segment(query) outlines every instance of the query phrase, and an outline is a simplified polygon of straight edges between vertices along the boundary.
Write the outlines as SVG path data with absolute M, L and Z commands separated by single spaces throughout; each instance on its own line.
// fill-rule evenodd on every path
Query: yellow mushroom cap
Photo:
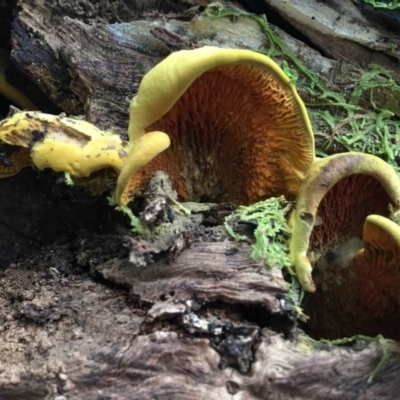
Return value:
M 352 152 L 343 154 L 339 154 L 318 160 L 311 166 L 299 191 L 295 208 L 290 218 L 290 223 L 292 234 L 290 241 L 290 252 L 292 261 L 296 268 L 298 278 L 304 290 L 309 291 L 315 291 L 315 286 L 311 276 L 312 268 L 309 257 L 311 251 L 323 252 L 349 238 L 362 236 L 362 228 L 366 217 L 371 214 L 390 216 L 389 204 L 396 209 L 400 209 L 400 180 L 393 168 L 377 157 L 366 154 Z
M 119 173 L 125 160 L 126 154 L 122 141 L 118 135 L 103 131 L 85 121 L 36 112 L 19 112 L 0 122 L 0 141 L 7 144 L 31 149 L 31 158 L 34 165 L 40 169 L 50 168 L 57 172 L 68 172 L 72 177 L 79 178 L 88 177 L 92 173 L 101 169 L 110 167 Z
M 383 262 L 390 268 L 397 266 L 400 266 L 400 226 L 391 220 L 387 218 L 377 215 L 369 215 L 364 223 L 363 234 L 363 239 L 367 247 L 367 250 L 372 259 L 376 259 L 378 257 L 384 256 L 384 254 L 378 254 L 377 250 L 380 250 L 384 253 L 390 252 L 390 255 L 383 257 Z
M 147 132 L 158 131 L 165 132 L 171 138 L 171 146 L 145 166 L 132 178 L 134 183 L 129 187 L 141 187 L 156 170 L 164 170 L 169 174 L 180 197 L 195 200 L 230 201 L 241 204 L 248 204 L 267 197 L 285 194 L 289 198 L 294 198 L 305 173 L 314 158 L 314 141 L 311 125 L 304 105 L 297 93 L 293 84 L 276 63 L 266 56 L 249 50 L 225 49 L 210 47 L 204 47 L 199 49 L 180 51 L 172 54 L 146 74 L 141 82 L 137 96 L 131 101 L 129 132 L 130 146 L 135 146 L 135 141 Z

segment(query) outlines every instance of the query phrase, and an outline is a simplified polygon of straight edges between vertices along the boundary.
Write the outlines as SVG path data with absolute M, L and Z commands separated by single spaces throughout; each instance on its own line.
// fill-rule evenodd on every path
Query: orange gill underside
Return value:
M 374 316 L 376 318 L 381 317 L 395 310 L 399 313 L 400 295 L 400 248 L 394 241 L 390 234 L 382 229 L 367 226 L 364 230 L 364 240 L 365 244 L 364 249 L 358 252 L 353 260 L 353 275 L 355 291 L 360 294 L 360 298 L 365 305 L 364 309 L 368 317 Z
M 300 183 L 299 177 L 293 173 L 293 169 L 305 171 L 312 159 L 310 139 L 304 133 L 303 120 L 297 105 L 288 89 L 282 90 L 281 84 L 272 72 L 258 66 L 247 63 L 215 68 L 205 73 L 194 82 L 167 114 L 146 129 L 147 132 L 160 129 L 171 137 L 171 146 L 138 172 L 131 183 L 131 187 L 137 186 L 140 190 L 156 170 L 164 170 L 169 174 L 180 198 L 195 201 L 233 202 L 237 204 L 248 204 L 272 196 L 285 195 L 289 198 L 294 198 Z
M 386 191 L 379 181 L 370 175 L 356 174 L 341 179 L 323 198 L 318 208 L 317 214 L 321 221 L 320 225 L 314 227 L 310 240 L 310 250 L 324 251 L 324 249 L 335 247 L 339 243 L 349 238 L 357 237 L 361 239 L 363 230 L 364 221 L 368 215 L 375 214 L 386 216 L 390 215 L 388 206 L 391 202 L 390 198 Z
M 10 176 L 15 174 L 19 172 L 23 168 L 33 163 L 30 154 L 30 149 L 21 147 L 3 145 L 6 150 L 4 159 L 0 159 L 0 178 Z
M 334 339 L 362 334 L 362 335 L 373 336 L 380 334 L 391 339 L 400 340 L 400 295 L 399 291 L 400 279 L 400 266 L 397 261 L 394 265 L 390 260 L 399 260 L 399 254 L 395 255 L 375 249 L 371 251 L 368 246 L 356 253 L 348 268 L 332 268 L 318 273 L 323 279 L 323 283 L 319 285 L 316 292 L 307 298 L 303 305 L 305 313 L 310 317 L 307 326 L 307 332 L 316 339 L 323 338 Z
M 318 290 L 304 301 L 305 313 L 310 316 L 307 326 L 308 333 L 314 337 L 332 339 L 359 334 L 374 336 L 378 334 L 400 340 L 400 311 L 398 299 L 400 299 L 400 267 L 395 260 L 400 260 L 400 254 L 393 254 L 393 250 L 383 250 L 389 245 L 390 235 L 364 235 L 365 245 L 361 240 L 365 218 L 372 213 L 388 216 L 390 199 L 384 188 L 375 178 L 365 175 L 353 175 L 342 180 L 329 191 L 321 203 L 318 212 L 323 224 L 314 228 L 311 238 L 311 250 L 319 249 L 324 255 L 316 263 L 313 275 Z M 359 248 L 351 247 L 355 237 L 359 239 Z M 342 254 L 346 251 L 350 254 Z

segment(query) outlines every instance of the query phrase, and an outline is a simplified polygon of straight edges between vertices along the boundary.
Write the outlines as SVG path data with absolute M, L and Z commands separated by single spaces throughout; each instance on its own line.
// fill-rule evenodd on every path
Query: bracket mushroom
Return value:
M 48 168 L 69 173 L 75 183 L 86 182 L 94 172 L 109 168 L 118 175 L 115 202 L 120 205 L 128 203 L 132 195 L 141 191 L 156 171 L 163 170 L 168 173 L 180 199 L 198 200 L 230 201 L 239 204 L 248 204 L 273 196 L 285 195 L 289 199 L 294 199 L 306 172 L 315 158 L 313 133 L 306 109 L 293 84 L 277 64 L 268 57 L 253 51 L 204 47 L 196 50 L 181 51 L 172 54 L 146 74 L 141 83 L 137 96 L 133 98 L 130 108 L 129 143 L 123 143 L 117 135 L 102 131 L 87 122 L 39 113 L 22 112 L 8 118 L 0 124 L 0 139 L 3 143 L 32 149 L 30 157 L 26 150 L 13 150 L 14 166 L 4 166 L 3 176 L 11 175 L 31 162 L 40 169 Z
M 385 308 L 390 299 L 394 299 L 399 307 L 400 305 L 400 276 L 399 272 L 400 264 L 400 226 L 396 223 L 384 217 L 377 215 L 371 215 L 366 218 L 363 230 L 364 248 L 357 252 L 353 258 L 353 264 L 357 274 L 360 278 L 358 284 L 364 286 L 368 279 L 369 283 L 370 293 L 362 299 L 370 316 L 376 304 Z M 365 290 L 359 291 L 365 293 Z
M 304 105 L 293 84 L 276 63 L 266 56 L 249 50 L 226 49 L 210 47 L 180 51 L 172 54 L 147 73 L 141 82 L 137 96 L 133 98 L 130 108 L 129 140 L 132 152 L 139 153 L 138 141 L 159 155 L 145 165 L 136 162 L 137 158 L 129 155 L 118 180 L 115 199 L 118 204 L 127 204 L 132 193 L 142 190 L 154 172 L 162 169 L 168 173 L 180 198 L 196 201 L 202 200 L 229 201 L 239 204 L 248 204 L 273 196 L 285 195 L 289 199 L 294 199 L 305 173 L 315 158 L 312 128 Z M 171 144 L 162 136 L 161 131 L 168 135 Z
M 349 240 L 355 243 L 362 238 L 362 231 L 364 222 L 368 215 L 373 214 L 389 217 L 391 213 L 390 208 L 397 211 L 400 207 L 400 180 L 393 168 L 377 157 L 371 155 L 353 152 L 339 154 L 315 161 L 308 172 L 298 194 L 295 208 L 291 215 L 289 223 L 292 232 L 292 236 L 289 243 L 291 259 L 296 269 L 297 276 L 301 285 L 305 291 L 313 292 L 316 288 L 311 275 L 313 270 L 312 261 L 323 258 L 331 250 Z M 349 256 L 346 261 L 350 261 L 357 248 Z
M 303 304 L 305 313 L 310 317 L 307 322 L 307 332 L 315 338 L 335 339 L 341 337 L 350 337 L 360 334 L 373 337 L 379 334 L 391 339 L 400 340 L 400 332 L 400 226 L 388 218 L 373 214 L 366 218 L 363 228 L 362 239 L 357 243 L 351 240 L 344 242 L 334 250 L 334 257 L 330 256 L 330 264 L 323 269 L 317 265 L 318 272 L 314 275 L 319 290 L 311 295 L 307 296 Z M 350 258 L 343 252 L 350 251 Z M 346 260 L 346 264 L 336 262 Z
M 363 248 L 354 255 L 352 264 L 354 271 L 351 276 L 355 281 L 351 282 L 356 294 L 360 295 L 360 301 L 363 305 L 364 313 L 364 318 L 378 318 L 394 309 L 398 310 L 400 303 L 400 226 L 396 223 L 387 218 L 377 215 L 369 215 L 365 221 L 363 231 L 363 238 L 364 244 Z M 400 314 L 396 318 L 400 323 Z
M 127 154 L 124 143 L 118 135 L 100 130 L 86 121 L 36 112 L 17 112 L 0 122 L 0 142 L 10 146 L 6 148 L 11 165 L 3 165 L 0 169 L 0 177 L 11 176 L 27 165 L 31 164 L 42 170 L 46 168 L 50 168 L 57 172 L 66 172 L 78 183 L 87 181 L 96 172 L 105 169 L 111 169 L 116 175 L 120 173 Z

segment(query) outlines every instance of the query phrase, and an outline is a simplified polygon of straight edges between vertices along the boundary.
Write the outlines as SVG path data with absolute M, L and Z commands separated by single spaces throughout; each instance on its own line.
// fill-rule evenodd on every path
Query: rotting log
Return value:
M 251 244 L 233 242 L 223 230 L 223 219 L 233 208 L 228 206 L 204 206 L 190 217 L 178 216 L 162 242 L 132 235 L 125 219 L 109 207 L 104 196 L 92 198 L 83 189 L 65 187 L 54 174 L 25 170 L 17 176 L 0 182 L 3 195 L 0 201 L 1 218 L 0 335 L 0 399 L 155 399 L 302 399 L 391 399 L 399 397 L 400 346 L 394 342 L 353 341 L 344 346 L 336 346 L 314 341 L 303 333 L 294 322 L 292 310 L 281 307 L 288 287 L 279 268 L 268 269 L 250 258 Z M 260 49 L 268 44 L 258 24 L 250 19 L 234 21 L 228 19 L 212 20 L 201 14 L 204 2 L 189 1 L 175 2 L 161 7 L 158 2 L 150 2 L 144 13 L 140 11 L 141 2 L 102 2 L 54 2 L 43 0 L 20 0 L 11 30 L 12 58 L 15 66 L 40 88 L 57 108 L 71 115 L 84 114 L 88 120 L 104 128 L 126 133 L 128 104 L 145 72 L 173 50 L 211 45 Z M 276 28 L 291 50 L 312 70 L 328 81 L 343 64 L 326 58 Z M 372 374 L 386 352 L 387 357 L 381 367 Z
M 340 1 L 322 2 L 315 0 L 305 2 L 298 0 L 287 2 L 276 0 L 263 0 L 262 2 L 280 15 L 309 39 L 313 45 L 320 49 L 329 56 L 335 59 L 347 61 L 364 68 L 373 63 L 379 64 L 393 72 L 398 76 L 400 72 L 398 61 L 400 57 L 400 39 L 398 34 L 399 30 L 399 10 L 386 9 L 382 6 L 376 9 L 365 1 Z

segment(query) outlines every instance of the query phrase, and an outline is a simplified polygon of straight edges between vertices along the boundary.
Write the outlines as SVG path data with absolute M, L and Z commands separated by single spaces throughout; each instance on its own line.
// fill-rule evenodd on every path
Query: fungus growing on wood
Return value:
M 371 215 L 366 218 L 363 229 L 363 240 L 358 243 L 359 251 L 354 245 L 354 238 L 344 242 L 330 254 L 331 262 L 322 268 L 318 267 L 319 271 L 314 275 L 318 288 L 316 292 L 308 297 L 304 304 L 306 314 L 310 316 L 307 326 L 307 332 L 317 339 L 322 337 L 332 339 L 345 336 L 349 337 L 359 334 L 370 336 L 382 335 L 388 338 L 400 340 L 400 226 L 389 219 L 379 215 Z M 347 263 L 343 265 L 336 263 L 335 256 L 341 261 L 346 259 Z M 344 252 L 350 252 L 349 258 Z
M 133 152 L 140 153 L 135 143 L 154 131 L 167 133 L 171 141 L 171 146 L 139 170 L 133 156 L 125 165 L 118 181 L 116 200 L 117 204 L 126 204 L 133 188 L 136 193 L 142 189 L 156 170 L 163 170 L 168 173 L 180 198 L 194 200 L 230 201 L 239 204 L 248 204 L 272 196 L 284 195 L 289 199 L 294 199 L 305 173 L 314 159 L 314 139 L 306 109 L 293 84 L 276 63 L 266 56 L 252 51 L 204 47 L 196 50 L 180 51 L 172 54 L 146 74 L 141 83 L 137 96 L 132 100 L 130 108 L 129 140 Z M 167 143 L 163 137 L 161 148 Z
M 399 310 L 400 303 L 400 226 L 396 223 L 384 217 L 377 215 L 371 215 L 366 218 L 363 230 L 363 235 L 364 247 L 354 255 L 352 264 L 355 272 L 352 274 L 356 279 L 354 286 L 359 288 L 358 292 L 363 296 L 360 300 L 364 304 L 364 308 L 367 318 L 381 317 L 384 312 L 393 308 L 390 303 L 395 303 L 395 309 Z M 400 319 L 400 315 L 396 318 Z
M 311 275 L 312 269 L 311 262 L 320 263 L 322 269 L 327 257 L 344 253 L 333 250 L 350 240 L 353 244 L 354 251 L 338 263 L 340 268 L 351 261 L 352 256 L 358 249 L 356 244 L 362 237 L 363 224 L 367 216 L 371 214 L 377 214 L 386 217 L 390 217 L 390 205 L 396 210 L 400 208 L 400 181 L 394 170 L 385 162 L 375 156 L 359 153 L 352 152 L 343 154 L 339 154 L 315 161 L 311 167 L 299 191 L 295 208 L 290 218 L 290 223 L 292 234 L 290 242 L 290 253 L 292 262 L 295 266 L 298 278 L 304 290 L 311 292 L 315 291 L 315 285 Z M 327 261 L 328 267 L 338 262 L 332 259 Z
M 121 139 L 118 135 L 103 131 L 85 121 L 35 112 L 17 112 L 0 123 L 0 142 L 12 146 L 11 154 L 15 154 L 10 161 L 14 164 L 6 168 L 5 166 L 3 176 L 9 176 L 16 173 L 30 162 L 41 170 L 46 168 L 50 168 L 57 172 L 68 172 L 72 178 L 78 179 L 90 177 L 92 173 L 102 169 L 108 168 L 119 174 L 126 157 L 126 151 Z M 30 149 L 30 160 L 27 156 L 26 149 Z
M 170 139 L 169 136 L 162 132 L 154 131 L 138 138 L 130 148 L 130 150 L 126 158 L 126 162 L 119 176 L 115 195 L 115 199 L 119 199 L 118 204 L 126 204 L 130 201 L 129 194 L 133 190 L 131 177 L 141 168 L 147 164 L 160 153 L 169 147 L 170 143 Z

